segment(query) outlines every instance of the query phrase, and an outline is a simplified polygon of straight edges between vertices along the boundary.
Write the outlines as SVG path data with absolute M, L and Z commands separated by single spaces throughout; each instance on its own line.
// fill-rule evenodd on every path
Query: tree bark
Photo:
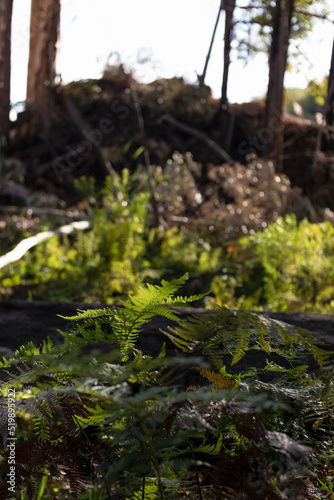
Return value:
M 273 13 L 273 23 L 272 30 L 270 51 L 269 56 L 269 77 L 268 84 L 266 101 L 265 118 L 265 128 L 269 127 L 269 125 L 272 119 L 273 110 L 275 94 L 275 86 L 277 81 L 278 63 L 277 65 L 279 46 L 279 40 L 280 26 L 281 16 L 282 0 L 276 0 L 276 4 Z M 270 151 L 266 151 L 266 153 Z
M 333 38 L 333 43 L 332 50 L 330 70 L 329 75 L 328 86 L 327 97 L 325 105 L 325 113 L 326 121 L 327 125 L 332 126 L 334 125 L 334 40 Z
M 9 122 L 10 100 L 10 71 L 11 49 L 11 28 L 12 16 L 13 0 L 0 0 L 0 136 L 4 136 L 6 140 L 8 140 L 10 120 Z
M 273 135 L 273 140 L 268 142 L 264 151 L 264 157 L 274 157 L 277 170 L 282 170 L 283 162 L 283 148 L 284 128 L 282 120 L 284 89 L 284 77 L 286 69 L 288 50 L 291 31 L 291 23 L 294 7 L 294 0 L 276 0 L 276 5 L 274 10 L 272 40 L 269 63 L 269 77 L 266 106 L 265 119 L 265 127 Z
M 221 107 L 226 106 L 227 102 L 227 93 L 228 77 L 230 62 L 231 43 L 234 24 L 233 21 L 233 17 L 235 6 L 236 0 L 225 0 L 224 4 L 225 12 L 225 23 L 224 46 L 224 65 L 222 86 L 221 99 Z
M 30 127 L 30 135 L 41 133 L 47 143 L 49 139 L 53 99 L 52 92 L 56 74 L 56 47 L 59 33 L 60 11 L 60 0 L 32 0 L 31 7 L 30 40 L 28 71 L 26 108 L 31 118 Z

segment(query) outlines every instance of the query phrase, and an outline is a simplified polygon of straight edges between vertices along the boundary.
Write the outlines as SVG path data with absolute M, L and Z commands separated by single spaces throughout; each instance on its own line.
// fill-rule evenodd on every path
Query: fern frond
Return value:
M 45 440 L 50 440 L 50 422 L 44 417 L 40 418 L 35 418 L 33 419 L 35 435 L 40 439 Z
M 84 324 L 87 326 L 94 325 L 97 319 L 100 324 L 106 323 L 107 324 L 111 322 L 115 314 L 115 310 L 107 307 L 102 309 L 90 309 L 85 311 L 79 310 L 77 315 L 73 316 L 67 316 L 57 315 L 60 317 L 69 321 L 79 321 L 84 320 Z
M 218 455 L 221 449 L 223 440 L 223 436 L 221 432 L 218 439 L 216 443 L 210 444 L 205 444 L 205 441 L 202 445 L 193 448 L 193 451 L 197 453 L 203 453 L 211 455 Z
M 233 388 L 235 384 L 229 377 L 225 376 L 218 372 L 204 368 L 198 367 L 194 367 L 194 369 L 198 370 L 203 377 L 213 384 L 213 386 L 214 390 L 223 392 Z
M 123 353 L 133 350 L 139 334 L 143 326 L 155 316 L 163 317 L 171 321 L 177 321 L 179 312 L 171 309 L 170 305 L 190 303 L 201 298 L 205 295 L 194 295 L 189 297 L 175 296 L 178 289 L 187 281 L 188 273 L 181 277 L 170 282 L 163 280 L 161 285 L 148 284 L 145 286 L 140 286 L 136 294 L 129 297 L 129 301 L 125 302 L 121 302 L 122 307 L 115 309 L 109 308 L 84 311 L 79 311 L 76 316 L 68 316 L 63 318 L 70 321 L 81 321 L 83 324 L 76 327 L 71 333 L 65 332 L 59 332 L 64 336 L 67 343 L 70 347 L 76 346 L 81 347 L 85 345 L 100 342 L 117 342 L 120 349 Z M 104 332 L 100 327 L 104 324 L 110 327 L 108 331 Z M 123 359 L 125 361 L 128 357 L 125 355 Z
M 304 354 L 306 350 L 311 353 L 320 365 L 324 364 L 328 358 L 328 352 L 321 348 L 323 343 L 315 338 L 311 332 L 291 325 L 286 325 L 282 323 L 248 311 L 231 311 L 223 308 L 190 318 L 185 321 L 178 321 L 178 327 L 169 327 L 168 331 L 164 332 L 179 349 L 186 352 L 201 351 L 220 369 L 223 365 L 222 358 L 228 354 L 232 355 L 232 365 L 240 361 L 248 350 L 253 349 L 261 350 L 268 354 L 275 352 L 287 358 Z

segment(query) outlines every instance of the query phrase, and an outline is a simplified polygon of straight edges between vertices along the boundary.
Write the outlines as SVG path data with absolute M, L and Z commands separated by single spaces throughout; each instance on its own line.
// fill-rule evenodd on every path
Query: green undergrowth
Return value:
M 33 299 L 118 303 L 145 282 L 156 284 L 162 279 L 174 279 L 185 271 L 190 275 L 185 289 L 188 294 L 195 294 L 204 289 L 211 289 L 208 295 L 197 304 L 208 308 L 223 306 L 236 309 L 288 311 L 332 313 L 334 304 L 334 228 L 329 222 L 315 224 L 306 220 L 298 222 L 294 215 L 288 215 L 271 224 L 262 232 L 220 245 L 197 234 L 185 234 L 177 227 L 151 227 L 150 223 L 152 212 L 146 176 L 140 170 L 132 174 L 125 168 L 121 174 L 108 178 L 103 190 L 97 190 L 93 179 L 84 178 L 76 183 L 82 198 L 86 200 L 91 219 L 91 228 L 68 235 L 55 236 L 33 248 L 16 263 L 10 265 L 1 270 L 0 293 L 2 297 L 13 296 L 23 290 L 28 298 Z
M 216 304 L 239 308 L 278 311 L 287 311 L 332 313 L 334 306 L 334 227 L 329 221 L 317 224 L 304 220 L 299 223 L 293 214 L 279 219 L 275 223 L 269 224 L 265 231 L 241 239 L 237 242 L 230 245 L 223 274 L 215 276 L 212 283 L 212 289 L 216 299 Z
M 177 499 L 303 498 L 322 499 L 334 498 L 332 488 L 334 459 L 333 450 L 333 369 L 321 344 L 307 331 L 264 318 L 254 313 L 236 312 L 221 308 L 181 322 L 176 306 L 195 302 L 204 296 L 179 296 L 179 289 L 186 284 L 186 276 L 156 285 L 141 286 L 119 307 L 87 310 L 65 320 L 73 325 L 63 333 L 64 343 L 55 346 L 48 339 L 40 349 L 30 343 L 1 363 L 0 432 L 3 444 L 0 459 L 0 497 L 30 499 Z M 158 326 L 148 339 L 144 325 L 153 317 L 161 317 L 175 323 L 161 335 Z M 309 373 L 302 362 L 306 353 L 316 359 L 320 366 L 317 375 Z M 262 354 L 264 362 L 261 369 L 251 359 L 236 372 L 237 365 L 252 353 Z M 153 356 L 151 346 L 157 336 L 158 354 Z M 164 339 L 174 345 L 167 350 Z
M 177 229 L 152 228 L 149 223 L 150 219 L 150 195 L 145 189 L 146 183 L 138 177 L 138 173 L 131 174 L 125 168 L 121 174 L 107 178 L 106 184 L 102 190 L 97 190 L 93 178 L 82 178 L 77 184 L 82 197 L 88 201 L 92 217 L 91 230 L 79 231 L 75 234 L 56 236 L 39 244 L 17 262 L 0 271 L 2 276 L 0 288 L 2 296 L 10 296 L 10 291 L 23 287 L 27 288 L 29 299 L 86 301 L 93 302 L 117 303 L 146 281 L 158 283 L 161 278 L 172 279 L 186 271 L 190 274 L 188 293 L 195 293 L 204 287 L 208 287 L 218 267 L 222 249 L 213 249 L 210 244 L 203 241 L 192 242 Z

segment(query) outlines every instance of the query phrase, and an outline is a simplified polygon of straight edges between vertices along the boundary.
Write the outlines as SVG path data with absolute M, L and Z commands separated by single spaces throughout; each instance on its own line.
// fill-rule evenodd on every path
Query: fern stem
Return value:
M 153 444 L 151 436 L 148 435 L 148 441 L 150 448 L 152 456 L 151 458 L 155 472 L 158 483 L 158 488 L 160 495 L 161 499 L 165 498 L 163 490 L 163 486 L 161 480 L 160 470 L 155 448 Z
M 203 500 L 201 488 L 200 482 L 197 465 L 195 465 L 195 471 L 196 481 L 198 489 L 199 495 L 200 500 Z M 190 444 L 190 448 L 193 460 L 195 461 L 195 457 L 193 449 L 192 444 Z

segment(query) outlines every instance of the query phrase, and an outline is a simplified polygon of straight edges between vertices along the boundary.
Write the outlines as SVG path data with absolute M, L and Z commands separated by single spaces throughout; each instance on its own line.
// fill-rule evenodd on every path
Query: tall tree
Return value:
M 328 86 L 327 97 L 325 105 L 325 113 L 327 125 L 333 126 L 334 124 L 334 39 L 333 41 L 330 70 L 329 75 L 328 82 Z
M 7 140 L 9 133 L 9 127 L 10 123 L 9 119 L 10 103 L 10 71 L 11 49 L 11 28 L 12 16 L 13 0 L 0 0 L 0 136 L 4 136 Z
M 238 41 L 237 47 L 238 57 L 242 59 L 247 63 L 251 60 L 251 57 L 260 52 L 269 54 L 270 50 L 277 0 L 248 0 L 242 5 L 237 5 L 235 15 L 235 19 L 236 25 L 235 34 Z M 300 41 L 304 41 L 312 31 L 315 19 L 319 19 L 325 21 L 333 22 L 333 11 L 329 6 L 332 0 L 295 0 L 295 4 L 291 34 L 291 38 L 294 42 L 291 47 L 291 54 L 295 55 L 298 63 L 298 57 L 301 53 L 299 45 Z
M 47 142 L 49 139 L 53 97 L 53 87 L 56 74 L 56 47 L 59 33 L 60 11 L 60 0 L 32 0 L 31 5 L 30 41 L 28 71 L 26 109 L 30 116 L 30 132 L 33 136 L 37 133 L 42 133 Z
M 238 49 L 241 58 L 248 62 L 253 54 L 266 51 L 269 56 L 269 77 L 266 102 L 265 123 L 265 129 L 267 133 L 267 139 L 262 149 L 264 157 L 274 157 L 278 169 L 282 169 L 283 153 L 283 134 L 282 113 L 284 89 L 283 85 L 285 72 L 287 65 L 288 50 L 290 45 L 290 56 L 296 55 L 295 64 L 300 60 L 299 40 L 304 40 L 311 31 L 316 18 L 324 20 L 330 20 L 329 0 L 250 0 L 237 10 L 236 22 L 238 27 L 236 34 L 239 42 Z M 292 39 L 294 44 L 289 44 Z
M 224 65 L 222 86 L 221 97 L 221 106 L 226 105 L 227 101 L 227 90 L 228 78 L 230 63 L 231 43 L 234 25 L 234 19 L 233 21 L 235 7 L 236 5 L 236 0 L 225 0 L 223 4 L 225 11 L 225 22 L 224 45 Z
M 282 121 L 283 100 L 284 92 L 284 77 L 286 69 L 289 43 L 291 34 L 292 20 L 295 0 L 276 0 L 276 5 L 273 18 L 272 40 L 269 61 L 269 78 L 266 105 L 265 126 L 273 134 L 273 141 L 268 142 L 265 152 L 265 156 L 273 155 L 276 161 L 276 168 L 282 170 L 283 152 L 283 141 L 284 129 Z

